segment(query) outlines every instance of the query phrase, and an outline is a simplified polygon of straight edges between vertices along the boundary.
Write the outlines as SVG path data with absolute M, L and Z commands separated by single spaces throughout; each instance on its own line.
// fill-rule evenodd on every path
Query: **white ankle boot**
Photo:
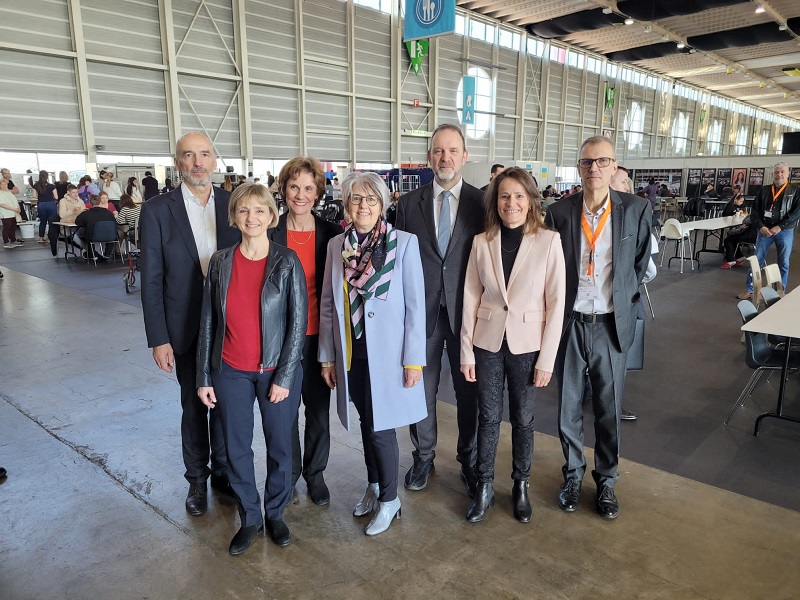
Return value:
M 379 491 L 379 483 L 369 483 L 364 494 L 355 506 L 352 514 L 357 517 L 364 516 L 373 511 L 377 502 Z
M 388 529 L 394 517 L 401 518 L 401 503 L 398 497 L 394 500 L 389 502 L 378 502 L 378 511 L 370 523 L 365 530 L 365 535 L 374 536 L 384 532 Z

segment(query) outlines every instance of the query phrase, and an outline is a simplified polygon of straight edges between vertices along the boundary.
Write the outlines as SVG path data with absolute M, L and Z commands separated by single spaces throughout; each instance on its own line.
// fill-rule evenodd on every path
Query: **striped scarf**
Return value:
M 396 231 L 384 218 L 380 218 L 373 229 L 359 246 L 355 227 L 351 224 L 345 232 L 342 255 L 345 264 L 344 269 L 345 281 L 349 284 L 348 295 L 352 327 L 357 340 L 362 337 L 364 329 L 364 302 L 373 297 L 380 300 L 386 300 L 391 281 L 397 246 Z

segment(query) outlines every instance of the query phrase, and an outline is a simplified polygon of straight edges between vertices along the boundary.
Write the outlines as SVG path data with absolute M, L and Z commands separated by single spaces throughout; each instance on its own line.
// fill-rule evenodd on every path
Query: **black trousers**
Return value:
M 423 369 L 423 382 L 426 396 L 427 414 L 425 419 L 409 427 L 412 442 L 415 448 L 412 454 L 422 460 L 434 460 L 438 435 L 436 404 L 441 372 L 442 354 L 445 348 L 445 343 L 452 376 L 456 401 L 458 430 L 457 449 L 457 459 L 463 467 L 474 468 L 476 460 L 477 408 L 477 387 L 475 383 L 467 382 L 460 370 L 460 345 L 459 332 L 452 332 L 447 311 L 445 307 L 440 307 L 433 334 L 426 341 L 426 365 Z
M 371 388 L 368 359 L 353 357 L 348 377 L 350 398 L 359 414 L 365 460 L 369 483 L 378 483 L 380 488 L 379 499 L 382 503 L 396 499 L 397 495 L 399 464 L 399 450 L 395 429 L 375 431 L 373 417 L 373 400 Z
M 752 231 L 749 229 L 741 233 L 735 234 L 730 234 L 726 236 L 723 243 L 724 247 L 724 260 L 727 262 L 731 262 L 737 259 L 736 252 L 737 245 L 740 243 L 748 243 L 755 244 L 756 236 L 756 232 Z
M 300 389 L 303 369 L 299 367 L 288 397 L 279 403 L 269 402 L 269 391 L 275 371 L 262 373 L 241 371 L 229 366 L 223 361 L 219 371 L 212 372 L 212 380 L 217 400 L 217 404 L 228 454 L 228 477 L 238 500 L 242 526 L 258 525 L 262 521 L 258 490 L 255 478 L 254 455 L 252 448 L 254 421 L 253 401 L 257 402 L 260 413 L 267 454 L 266 458 L 267 470 L 264 498 L 264 513 L 267 519 L 280 519 L 291 497 L 291 439 L 292 423 L 296 422 L 300 399 Z
M 292 435 L 293 444 L 292 461 L 292 485 L 296 484 L 302 474 L 308 483 L 321 476 L 327 465 L 330 452 L 330 397 L 331 391 L 322 377 L 320 364 L 317 359 L 319 335 L 308 335 L 305 341 L 302 362 L 303 371 L 302 392 L 302 401 L 305 407 L 305 425 L 303 451 L 300 442 L 298 419 L 294 421 Z
M 503 392 L 506 381 L 509 389 L 509 415 L 512 428 L 512 480 L 529 480 L 533 446 L 535 386 L 533 386 L 534 366 L 538 357 L 538 352 L 527 353 L 516 355 L 511 353 L 505 340 L 497 353 L 474 347 L 478 396 L 477 473 L 479 482 L 492 482 L 494 478 L 494 468 L 503 411 Z
M 175 367 L 177 380 L 180 386 L 182 413 L 181 426 L 182 450 L 186 470 L 185 477 L 190 483 L 206 481 L 212 472 L 216 476 L 224 475 L 227 470 L 227 458 L 221 424 L 216 411 L 211 411 L 201 402 L 197 395 L 196 374 L 196 345 L 192 345 L 186 353 L 175 354 Z M 209 457 L 212 466 L 209 470 Z

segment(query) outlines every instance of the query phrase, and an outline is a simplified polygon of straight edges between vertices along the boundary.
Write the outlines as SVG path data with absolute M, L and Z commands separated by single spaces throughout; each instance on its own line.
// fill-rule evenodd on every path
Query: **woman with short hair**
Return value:
M 236 246 L 218 251 L 211 257 L 204 289 L 198 345 L 197 366 L 198 396 L 207 407 L 218 410 L 228 457 L 228 478 L 238 501 L 241 526 L 229 545 L 229 554 L 236 555 L 246 551 L 265 526 L 273 542 L 279 546 L 289 545 L 291 536 L 282 514 L 291 497 L 292 425 L 297 418 L 302 377 L 301 362 L 307 323 L 307 302 L 304 276 L 300 262 L 293 251 L 269 240 L 267 233 L 277 223 L 278 215 L 274 200 L 266 187 L 258 184 L 242 184 L 230 195 L 229 222 L 241 231 L 242 239 Z M 264 518 L 261 512 L 253 458 L 253 399 L 258 403 L 266 445 L 267 476 L 264 495 Z

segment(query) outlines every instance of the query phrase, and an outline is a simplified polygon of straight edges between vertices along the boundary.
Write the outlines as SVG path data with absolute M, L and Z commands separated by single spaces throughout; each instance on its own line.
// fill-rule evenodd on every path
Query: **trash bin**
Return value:
M 36 233 L 37 223 L 28 221 L 26 222 L 22 222 L 18 224 L 19 230 L 20 228 L 21 238 L 26 240 L 36 238 Z

